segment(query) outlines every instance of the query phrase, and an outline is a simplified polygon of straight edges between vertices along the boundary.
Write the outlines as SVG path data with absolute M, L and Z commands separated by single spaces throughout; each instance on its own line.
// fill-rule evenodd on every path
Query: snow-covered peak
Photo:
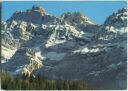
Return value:
M 106 40 L 110 42 L 111 41 L 117 40 L 116 41 L 118 40 L 119 41 L 123 40 L 127 38 L 127 13 L 128 9 L 124 8 L 123 8 L 121 9 L 120 9 L 116 12 L 115 12 L 107 18 L 104 24 L 100 26 L 100 28 L 98 34 L 95 36 L 97 36 L 99 40 Z
M 74 24 L 84 24 L 82 23 L 89 24 L 95 24 L 90 20 L 92 19 L 90 19 L 86 16 L 82 15 L 80 12 L 68 12 L 63 14 L 62 13 L 61 18 L 69 23 Z
M 66 13 L 65 13 L 61 15 L 61 19 L 62 19 L 68 22 L 69 23 L 73 24 L 71 25 L 78 24 L 95 24 L 90 20 L 92 19 L 90 19 L 86 16 L 83 15 L 79 12 L 68 12 Z
M 62 20 L 71 25 L 75 27 L 78 31 L 89 32 L 96 32 L 96 31 L 99 27 L 99 25 L 93 23 L 93 22 L 88 16 L 84 16 L 82 13 L 78 12 L 69 12 L 62 14 L 60 17 Z
M 128 9 L 124 8 L 120 9 L 116 12 L 115 12 L 107 18 L 104 24 L 106 26 L 112 26 L 116 28 L 128 27 L 127 26 L 127 15 Z

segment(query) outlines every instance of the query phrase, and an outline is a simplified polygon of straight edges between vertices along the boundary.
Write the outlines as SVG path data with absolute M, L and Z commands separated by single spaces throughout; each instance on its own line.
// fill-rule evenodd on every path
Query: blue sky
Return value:
M 68 2 L 64 1 L 37 1 L 39 2 L 35 1 L 17 1 L 19 2 L 13 1 L 9 2 L 5 1 L 7 2 L 2 2 L 2 20 L 6 21 L 9 17 L 10 18 L 15 11 L 25 11 L 26 9 L 30 9 L 33 5 L 42 6 L 45 10 L 47 12 L 55 16 L 59 17 L 62 13 L 70 11 L 70 12 L 79 11 L 90 18 L 94 21 L 94 23 L 98 24 L 102 24 L 109 15 L 111 15 L 111 14 L 119 9 L 124 8 L 126 8 L 127 5 L 125 1 L 89 1 L 91 2 L 87 1 L 66 1 Z

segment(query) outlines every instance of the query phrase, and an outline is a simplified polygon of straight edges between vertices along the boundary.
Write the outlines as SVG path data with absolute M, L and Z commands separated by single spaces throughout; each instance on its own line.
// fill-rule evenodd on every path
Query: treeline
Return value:
M 2 72 L 1 77 L 1 88 L 7 90 L 90 90 L 95 89 L 91 87 L 86 84 L 82 81 L 77 81 L 61 80 L 47 80 L 43 77 L 38 75 L 38 76 L 35 77 L 31 76 L 29 77 L 24 75 L 20 76 L 12 77 L 11 76 L 6 73 L 8 72 Z

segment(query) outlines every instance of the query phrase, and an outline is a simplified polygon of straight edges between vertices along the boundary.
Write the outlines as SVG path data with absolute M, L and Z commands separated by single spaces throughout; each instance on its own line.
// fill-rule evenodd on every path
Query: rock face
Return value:
M 37 54 L 33 51 L 31 50 L 33 49 L 25 48 L 20 48 L 8 62 L 8 64 L 6 64 L 7 68 L 7 70 L 11 72 L 13 71 L 15 72 L 11 74 L 19 74 L 24 73 L 30 75 L 31 75 L 31 73 L 37 69 L 41 68 L 43 65 L 43 60 L 39 55 L 35 55 Z M 21 58 L 19 60 L 19 56 L 23 58 Z
M 33 6 L 32 9 L 22 12 L 17 12 L 9 19 L 8 19 L 6 23 L 2 22 L 2 60 L 3 62 L 2 67 L 5 67 L 10 73 L 14 75 L 23 73 L 31 75 L 32 74 L 37 75 L 35 74 L 40 74 L 44 76 L 48 79 L 73 80 L 84 80 L 90 84 L 94 86 L 98 87 L 98 89 L 126 89 L 127 85 L 126 83 L 127 75 L 127 45 L 126 47 L 127 41 L 127 9 L 122 9 L 111 15 L 107 18 L 104 24 L 100 26 L 95 24 L 87 17 L 78 12 L 70 13 L 70 12 L 62 14 L 59 19 L 45 12 L 44 8 Z

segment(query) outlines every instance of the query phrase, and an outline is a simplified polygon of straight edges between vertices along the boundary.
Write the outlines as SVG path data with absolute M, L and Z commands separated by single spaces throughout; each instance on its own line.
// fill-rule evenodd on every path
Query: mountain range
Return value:
M 37 6 L 33 6 L 32 8 L 25 11 L 16 11 L 6 22 L 2 22 L 2 54 L 1 67 L 6 69 L 11 75 L 23 74 L 23 73 L 35 76 L 39 74 L 49 79 L 60 80 L 83 80 L 90 84 L 98 87 L 102 89 L 127 89 L 127 13 L 128 9 L 124 8 L 121 9 L 109 16 L 107 18 L 104 23 L 105 24 L 99 25 L 94 23 L 88 16 L 84 16 L 81 12 L 67 12 L 63 14 L 59 17 L 56 17 L 52 15 L 47 13 L 42 7 Z

